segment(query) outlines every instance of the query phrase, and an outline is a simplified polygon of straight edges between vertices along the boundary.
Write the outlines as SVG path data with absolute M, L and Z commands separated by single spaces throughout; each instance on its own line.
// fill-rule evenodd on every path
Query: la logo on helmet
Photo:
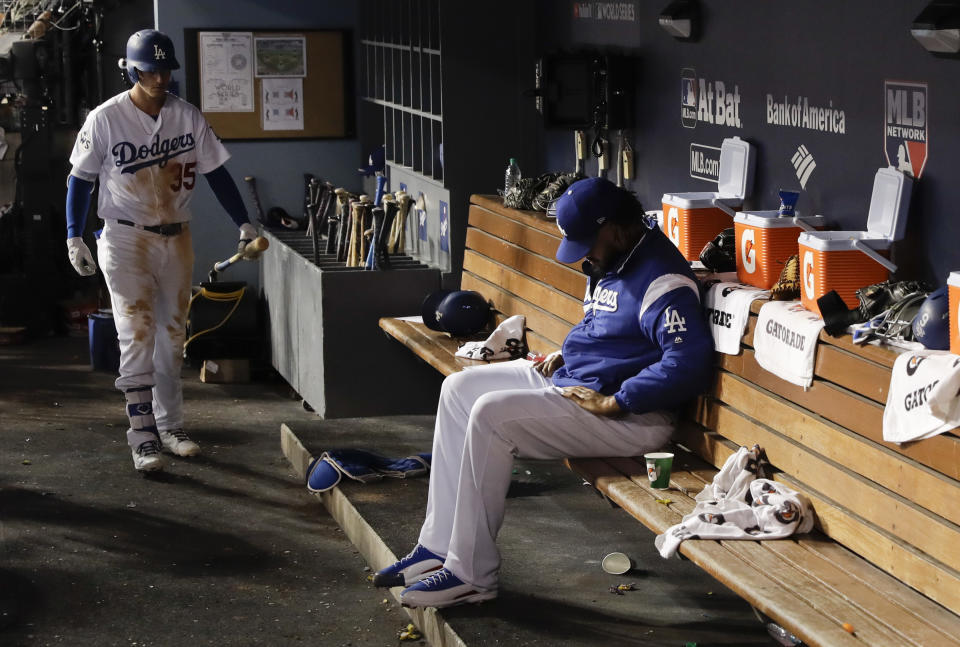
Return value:
M 154 57 L 158 60 L 166 58 L 165 52 L 156 44 L 154 44 Z

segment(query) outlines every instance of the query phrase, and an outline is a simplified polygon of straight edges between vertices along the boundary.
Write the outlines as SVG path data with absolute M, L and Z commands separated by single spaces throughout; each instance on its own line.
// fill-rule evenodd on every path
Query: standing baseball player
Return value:
M 71 152 L 66 211 L 69 260 L 78 273 L 87 277 L 97 270 L 92 254 L 81 238 L 95 180 L 100 179 L 98 214 L 106 222 L 96 246 L 111 298 L 121 351 L 120 374 L 115 384 L 125 395 L 130 427 L 127 434 L 135 468 L 141 472 L 164 469 L 161 447 L 180 457 L 198 455 L 200 448 L 183 430 L 181 363 L 194 257 L 189 223 L 191 216 L 188 207 L 199 174 L 205 177 L 223 207 L 240 229 L 239 251 L 256 236 L 239 193 L 224 165 L 229 155 L 197 108 L 167 92 L 171 71 L 179 68 L 171 39 L 157 30 L 136 31 L 128 40 L 124 65 L 134 87 L 106 101 L 90 113 Z
M 713 344 L 701 310 L 697 281 L 676 247 L 657 229 L 647 229 L 643 210 L 633 195 L 604 179 L 592 178 L 574 183 L 557 203 L 557 224 L 564 236 L 556 255 L 565 264 L 587 259 L 590 278 L 584 302 L 584 318 L 567 335 L 561 351 L 534 365 L 492 365 L 450 375 L 442 385 L 436 421 L 428 502 L 418 544 L 405 558 L 375 574 L 376 586 L 404 586 L 401 603 L 414 607 L 443 607 L 496 597 L 500 559 L 495 542 L 503 517 L 514 457 L 541 459 L 601 456 L 635 456 L 659 448 L 668 441 L 675 424 L 673 409 L 705 389 L 710 378 Z

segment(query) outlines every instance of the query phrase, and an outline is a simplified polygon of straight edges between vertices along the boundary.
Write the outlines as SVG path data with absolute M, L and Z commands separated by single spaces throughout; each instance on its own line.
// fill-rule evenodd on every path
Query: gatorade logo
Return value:
M 805 251 L 804 254 L 802 268 L 802 275 L 804 292 L 807 298 L 811 300 L 815 298 L 814 283 L 815 279 L 813 271 L 814 263 L 812 251 Z
M 671 207 L 668 212 L 667 223 L 667 234 L 671 241 L 678 247 L 680 246 L 679 227 L 679 214 L 676 207 Z
M 741 239 L 741 258 L 743 262 L 743 268 L 747 273 L 752 274 L 756 271 L 756 255 L 754 247 L 755 245 L 755 230 L 748 228 L 744 230 Z

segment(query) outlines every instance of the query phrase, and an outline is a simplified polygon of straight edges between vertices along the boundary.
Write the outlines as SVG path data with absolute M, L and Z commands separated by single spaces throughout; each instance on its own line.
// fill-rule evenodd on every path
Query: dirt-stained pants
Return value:
M 178 235 L 167 236 L 108 221 L 98 242 L 98 257 L 110 293 L 121 353 L 119 376 L 115 383 L 117 388 L 126 393 L 144 387 L 152 387 L 153 404 L 152 409 L 156 429 L 169 430 L 183 427 L 181 370 L 186 318 L 191 291 L 191 281 L 194 258 L 190 231 L 187 225 Z M 155 437 L 146 415 L 134 416 L 128 404 L 131 426 L 126 435 L 131 448 Z

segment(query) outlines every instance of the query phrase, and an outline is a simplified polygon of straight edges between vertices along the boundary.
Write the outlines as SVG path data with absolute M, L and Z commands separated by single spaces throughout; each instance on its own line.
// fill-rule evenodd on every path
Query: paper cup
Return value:
M 614 552 L 605 556 L 602 560 L 601 565 L 603 570 L 607 573 L 615 575 L 621 575 L 626 573 L 632 569 L 634 565 L 630 557 L 622 552 Z
M 669 487 L 672 464 L 674 454 L 666 452 L 656 452 L 643 455 L 646 461 L 648 477 L 652 488 L 657 489 L 668 489 Z

